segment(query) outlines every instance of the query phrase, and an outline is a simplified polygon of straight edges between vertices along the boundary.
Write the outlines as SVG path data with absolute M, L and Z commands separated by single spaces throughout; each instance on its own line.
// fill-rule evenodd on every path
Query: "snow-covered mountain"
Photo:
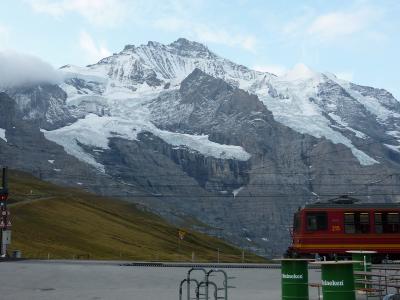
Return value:
M 4 99 L 15 102 L 15 119 L 0 124 L 0 148 L 11 157 L 15 144 L 25 168 L 37 172 L 49 180 L 82 186 L 100 193 L 117 196 L 140 203 L 177 223 L 193 219 L 199 220 L 190 224 L 207 224 L 202 230 L 221 236 L 237 244 L 270 253 L 285 248 L 288 237 L 284 228 L 290 224 L 292 212 L 307 201 L 356 190 L 369 180 L 380 180 L 383 174 L 398 171 L 400 160 L 400 104 L 388 91 L 358 85 L 338 78 L 333 74 L 316 72 L 300 64 L 282 76 L 253 70 L 220 57 L 201 44 L 182 38 L 168 45 L 152 42 L 139 46 L 127 45 L 122 51 L 86 67 L 67 65 L 61 68 L 64 80 L 60 85 L 51 84 L 5 90 Z M 394 201 L 397 188 L 390 187 L 369 187 L 365 195 L 380 191 L 386 197 L 371 200 Z M 32 129 L 48 150 L 38 146 L 36 161 L 27 160 L 33 151 Z M 390 183 L 397 183 L 398 178 L 390 178 Z M 20 134 L 10 134 L 15 128 Z M 373 174 L 366 178 L 359 174 Z
M 382 138 L 383 135 L 397 136 L 397 122 L 400 115 L 400 103 L 387 91 L 356 85 L 337 78 L 332 74 L 317 73 L 302 65 L 298 65 L 283 76 L 279 77 L 272 74 L 255 71 L 220 57 L 208 50 L 204 45 L 184 39 L 180 39 L 168 45 L 152 42 L 136 47 L 128 44 L 120 53 L 103 59 L 96 64 L 82 68 L 69 65 L 62 67 L 67 82 L 61 86 L 68 94 L 67 104 L 74 109 L 75 117 L 81 118 L 90 113 L 101 115 L 105 114 L 113 119 L 113 125 L 117 118 L 132 119 L 143 124 L 131 124 L 139 129 L 151 120 L 146 104 L 164 92 L 178 89 L 182 81 L 196 68 L 214 77 L 222 79 L 230 84 L 255 94 L 273 114 L 276 120 L 299 132 L 309 134 L 318 138 L 324 137 L 335 143 L 341 143 L 349 147 L 363 165 L 378 163 L 376 159 L 368 155 L 354 145 L 351 139 L 366 140 L 370 138 Z M 392 140 L 387 147 L 397 150 L 398 141 Z M 88 120 L 74 126 L 87 126 Z M 89 123 L 97 117 L 91 116 Z

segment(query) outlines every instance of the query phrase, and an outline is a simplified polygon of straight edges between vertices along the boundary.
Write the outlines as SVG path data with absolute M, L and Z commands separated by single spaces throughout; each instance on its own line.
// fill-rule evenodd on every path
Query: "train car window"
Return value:
M 353 213 L 345 213 L 344 216 L 345 233 L 351 233 L 349 234 L 360 233 L 369 233 L 370 231 L 370 222 L 369 213 L 351 212 Z
M 300 215 L 299 213 L 295 213 L 294 215 L 293 226 L 293 231 L 296 232 L 300 231 Z
M 345 233 L 355 233 L 355 214 L 353 213 L 345 213 L 344 215 L 344 219 Z
M 369 233 L 370 231 L 370 220 L 369 213 L 360 213 L 359 216 L 359 222 L 358 226 L 356 223 L 356 232 L 359 233 Z
M 389 233 L 398 233 L 399 231 L 399 213 L 387 213 L 387 217 L 386 219 L 387 221 L 384 227 L 384 232 Z
M 400 214 L 397 212 L 378 212 L 374 214 L 375 218 L 375 232 L 378 233 L 399 233 L 400 231 Z
M 327 213 L 325 212 L 310 212 L 306 214 L 307 224 L 307 231 L 312 231 L 327 230 L 328 225 L 327 218 Z
M 387 232 L 392 233 L 398 233 L 399 231 L 399 224 L 400 222 L 399 217 L 399 213 L 388 213 L 387 218 Z

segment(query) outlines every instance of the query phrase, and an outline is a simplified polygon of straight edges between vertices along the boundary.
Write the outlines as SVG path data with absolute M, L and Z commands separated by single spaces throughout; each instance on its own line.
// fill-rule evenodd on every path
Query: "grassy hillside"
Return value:
M 194 251 L 196 261 L 216 261 L 217 257 L 216 248 L 220 248 L 220 260 L 227 262 L 241 262 L 241 250 L 234 247 L 222 241 L 197 232 L 186 230 L 187 234 L 183 241 L 178 241 L 178 229 L 153 214 L 141 211 L 131 204 L 118 200 L 96 196 L 76 189 L 60 187 L 40 180 L 21 172 L 11 171 L 9 187 L 10 191 L 10 207 L 13 226 L 11 251 L 15 249 L 21 250 L 24 257 L 36 258 L 67 258 L 114 259 L 145 260 L 176 261 L 190 261 Z M 246 252 L 246 261 L 256 262 L 265 261 L 261 258 Z

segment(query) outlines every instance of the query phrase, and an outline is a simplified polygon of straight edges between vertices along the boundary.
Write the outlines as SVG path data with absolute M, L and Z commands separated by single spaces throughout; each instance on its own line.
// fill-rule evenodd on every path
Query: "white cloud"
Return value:
M 4 49 L 7 46 L 9 37 L 9 29 L 5 26 L 0 24 L 0 49 Z
M 232 47 L 241 48 L 251 52 L 255 52 L 258 41 L 254 35 L 236 32 L 236 33 L 229 31 L 224 28 L 218 28 L 196 22 L 174 17 L 167 17 L 165 18 L 161 18 L 154 22 L 153 26 L 159 29 L 166 31 L 174 32 L 178 31 L 182 34 L 201 42 L 208 43 L 220 44 Z
M 111 55 L 111 52 L 107 49 L 105 45 L 101 44 L 97 45 L 93 39 L 86 31 L 82 31 L 80 34 L 79 41 L 79 45 L 82 50 L 83 50 L 87 58 L 88 59 L 92 62 L 96 62 L 103 58 Z
M 288 80 L 292 81 L 297 80 L 302 80 L 314 77 L 317 73 L 311 69 L 306 65 L 300 62 L 296 64 L 295 63 L 294 67 L 286 71 L 284 75 L 283 75 L 287 81 Z
M 4 36 L 7 35 L 8 35 L 8 28 L 5 26 L 0 24 L 0 35 Z
M 270 64 L 272 65 L 255 65 L 251 68 L 253 69 L 262 72 L 268 72 L 279 76 L 283 75 L 287 72 L 287 68 L 281 65 L 276 65 Z
M 188 25 L 185 21 L 179 18 L 169 17 L 165 17 L 167 18 L 161 18 L 155 21 L 153 25 L 157 28 L 162 30 L 172 32 L 177 31 L 183 28 Z
M 364 39 L 370 42 L 380 41 L 381 42 L 387 40 L 387 36 L 379 30 L 378 22 L 382 20 L 386 12 L 384 8 L 376 6 L 368 5 L 365 3 L 362 5 L 363 0 L 357 2 L 350 8 L 323 13 L 319 13 L 314 9 L 306 9 L 303 14 L 288 21 L 282 24 L 280 28 L 280 32 L 282 37 L 281 43 L 301 43 L 306 44 L 315 43 L 327 43 L 331 42 L 335 43 L 339 40 L 352 38 Z
M 125 0 L 26 0 L 36 12 L 48 14 L 57 18 L 61 17 L 67 13 L 76 13 L 87 19 L 92 24 L 106 27 L 115 25 L 122 21 L 127 16 L 127 5 Z
M 338 11 L 318 16 L 308 27 L 307 32 L 309 35 L 317 37 L 324 40 L 331 40 L 340 37 L 352 35 L 360 32 L 366 29 L 380 16 L 380 10 L 373 10 L 369 8 L 365 8 L 351 12 L 346 12 Z
M 49 64 L 34 56 L 10 51 L 0 52 L 0 87 L 4 88 L 42 83 L 58 83 L 61 79 L 61 74 Z
M 305 28 L 312 18 L 311 14 L 307 12 L 307 13 L 304 14 L 298 17 L 292 19 L 283 25 L 281 29 L 282 33 L 286 36 L 294 36 L 298 35 L 299 31 L 303 30 Z
M 337 72 L 335 73 L 336 77 L 337 77 L 341 79 L 349 81 L 353 81 L 354 75 L 354 73 L 350 71 L 344 71 L 342 72 Z
M 251 52 L 255 52 L 255 48 L 257 43 L 257 39 L 252 35 L 243 34 L 239 33 L 231 33 L 224 29 L 223 28 L 217 29 L 204 25 L 197 24 L 193 24 L 192 29 L 195 35 L 195 38 L 203 42 L 210 42 L 216 44 L 222 44 L 231 47 L 236 47 L 241 48 L 247 50 Z

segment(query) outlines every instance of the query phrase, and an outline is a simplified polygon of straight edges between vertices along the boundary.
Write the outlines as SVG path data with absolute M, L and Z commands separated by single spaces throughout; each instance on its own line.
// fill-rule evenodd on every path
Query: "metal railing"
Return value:
M 181 281 L 179 287 L 179 300 L 183 300 L 184 287 L 186 283 L 186 300 L 190 300 L 194 299 L 199 300 L 210 300 L 210 294 L 209 287 L 213 285 L 214 291 L 211 296 L 214 300 L 228 300 L 228 289 L 236 287 L 232 286 L 228 286 L 228 279 L 233 279 L 236 277 L 229 277 L 225 270 L 219 269 L 212 269 L 208 271 L 205 268 L 195 267 L 188 270 L 186 279 Z M 215 280 L 210 282 L 210 277 L 218 275 L 215 273 L 219 273 L 223 275 L 223 277 L 220 285 L 217 284 Z M 204 280 L 200 281 L 191 277 L 194 271 L 200 271 L 204 277 Z M 191 283 L 195 283 L 195 298 L 192 298 Z M 223 291 L 223 295 L 219 296 L 221 290 Z

